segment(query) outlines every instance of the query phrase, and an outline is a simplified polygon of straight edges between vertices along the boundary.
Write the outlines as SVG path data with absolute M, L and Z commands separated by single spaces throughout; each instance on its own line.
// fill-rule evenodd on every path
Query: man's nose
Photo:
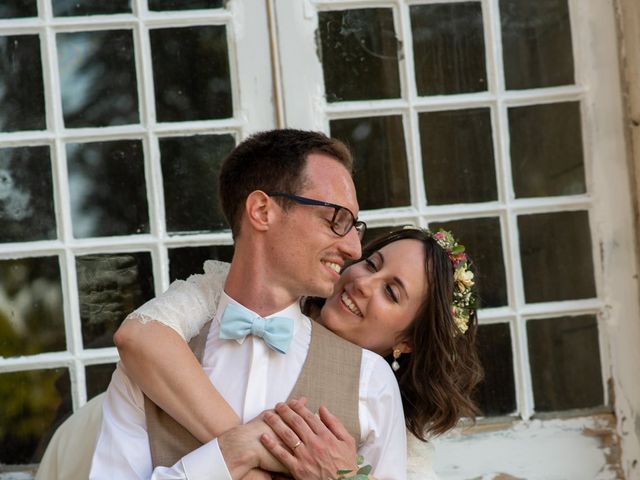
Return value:
M 341 238 L 340 245 L 340 249 L 345 256 L 350 259 L 357 260 L 361 258 L 362 252 L 362 247 L 358 232 L 356 228 L 352 228 L 345 236 Z

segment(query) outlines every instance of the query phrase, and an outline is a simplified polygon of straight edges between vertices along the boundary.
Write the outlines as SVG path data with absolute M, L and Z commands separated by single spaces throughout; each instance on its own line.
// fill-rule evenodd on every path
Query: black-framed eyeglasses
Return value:
M 330 207 L 334 209 L 334 213 L 330 223 L 331 230 L 337 235 L 342 237 L 347 235 L 352 228 L 355 228 L 361 241 L 366 231 L 366 223 L 357 219 L 349 209 L 343 206 L 331 203 L 308 198 L 291 194 L 279 192 L 267 193 L 270 197 L 283 197 L 301 205 Z

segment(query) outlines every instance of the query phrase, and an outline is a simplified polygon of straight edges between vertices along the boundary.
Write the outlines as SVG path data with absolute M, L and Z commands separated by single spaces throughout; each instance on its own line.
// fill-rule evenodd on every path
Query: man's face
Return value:
M 286 212 L 282 211 L 273 227 L 272 259 L 278 262 L 273 264 L 279 271 L 282 281 L 295 296 L 312 296 L 327 297 L 332 293 L 334 284 L 338 281 L 340 270 L 348 259 L 358 259 L 361 254 L 361 245 L 356 229 L 352 228 L 347 235 L 341 237 L 332 231 L 330 224 L 335 210 L 330 207 L 293 204 Z M 322 154 L 311 154 L 307 157 L 306 176 L 306 187 L 296 195 L 345 206 L 357 217 L 359 211 L 354 184 L 350 175 L 346 168 L 333 158 Z

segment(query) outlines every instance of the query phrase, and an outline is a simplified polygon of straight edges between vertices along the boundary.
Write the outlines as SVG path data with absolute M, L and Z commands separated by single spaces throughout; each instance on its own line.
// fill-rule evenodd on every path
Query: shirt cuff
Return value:
M 186 478 L 190 480 L 233 480 L 229 472 L 219 447 L 217 439 L 214 439 L 192 452 L 182 458 L 182 462 Z

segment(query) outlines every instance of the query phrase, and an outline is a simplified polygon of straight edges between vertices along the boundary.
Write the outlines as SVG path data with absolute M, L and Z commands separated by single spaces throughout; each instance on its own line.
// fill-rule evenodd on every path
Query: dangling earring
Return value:
M 394 371 L 398 371 L 400 367 L 400 365 L 397 360 L 401 356 L 401 352 L 400 349 L 394 349 L 393 354 L 394 361 L 392 362 L 391 366 Z

